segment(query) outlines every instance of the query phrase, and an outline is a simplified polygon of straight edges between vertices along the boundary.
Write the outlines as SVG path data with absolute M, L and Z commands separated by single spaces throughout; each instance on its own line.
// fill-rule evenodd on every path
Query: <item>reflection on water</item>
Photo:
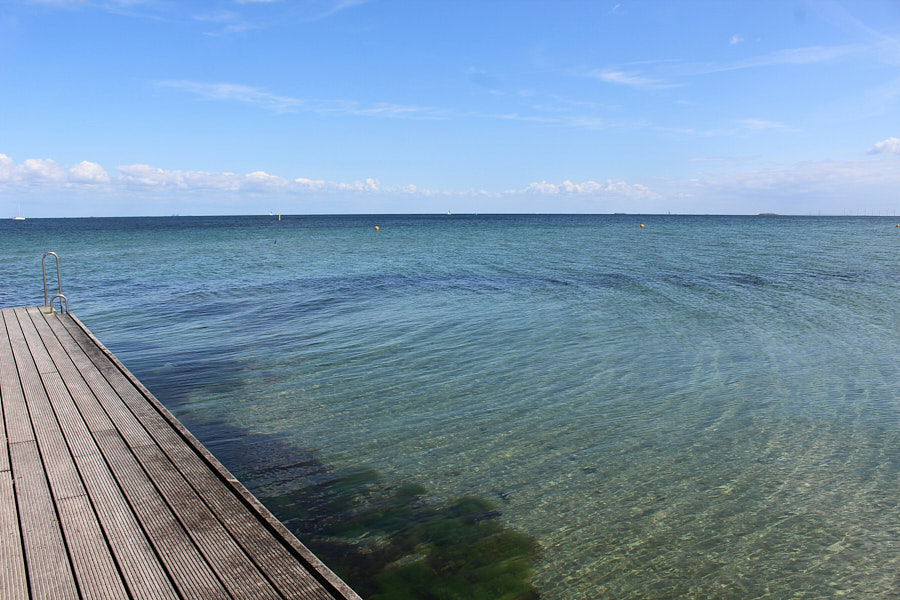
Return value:
M 196 429 L 199 434 L 217 436 L 206 444 L 290 530 L 364 598 L 375 600 L 399 600 L 415 598 L 489 600 L 536 600 L 539 596 L 531 582 L 533 565 L 538 549 L 535 540 L 501 525 L 501 513 L 489 501 L 468 495 L 441 506 L 427 500 L 427 489 L 414 483 L 392 484 L 374 470 L 362 469 L 338 472 L 321 463 L 313 453 L 271 436 L 252 434 L 221 424 L 208 423 Z

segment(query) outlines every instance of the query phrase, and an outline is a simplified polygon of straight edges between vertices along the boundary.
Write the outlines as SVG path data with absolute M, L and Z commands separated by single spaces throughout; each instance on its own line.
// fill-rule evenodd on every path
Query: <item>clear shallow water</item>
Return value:
M 496 504 L 503 525 L 534 537 L 542 550 L 534 566 L 534 583 L 542 598 L 746 598 L 895 597 L 900 591 L 900 245 L 900 231 L 891 218 L 604 216 L 285 217 L 33 220 L 0 223 L 0 306 L 41 303 L 40 255 L 54 249 L 62 258 L 63 286 L 73 312 L 193 431 L 260 496 L 282 489 L 296 447 L 335 471 L 376 468 L 388 482 L 416 482 L 438 504 L 471 494 Z M 267 462 L 248 458 L 247 441 L 272 447 Z

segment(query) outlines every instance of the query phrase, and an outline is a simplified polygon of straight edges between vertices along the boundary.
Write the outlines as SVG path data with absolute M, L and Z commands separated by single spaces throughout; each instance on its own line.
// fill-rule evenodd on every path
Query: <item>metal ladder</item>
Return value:
M 55 252 L 49 251 L 44 254 L 42 258 L 42 269 L 44 296 L 44 305 L 42 309 L 45 313 L 54 314 L 53 302 L 59 298 L 59 313 L 68 313 L 68 302 L 66 297 L 62 294 L 59 258 Z M 56 259 L 57 281 L 57 294 L 48 300 L 47 282 L 46 273 L 46 257 L 52 256 Z

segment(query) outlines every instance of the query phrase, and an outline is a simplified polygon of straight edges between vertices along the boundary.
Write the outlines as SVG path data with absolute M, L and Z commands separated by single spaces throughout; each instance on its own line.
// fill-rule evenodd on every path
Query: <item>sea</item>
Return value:
M 56 251 L 68 308 L 259 498 L 365 598 L 466 598 L 576 600 L 606 598 L 898 598 L 900 588 L 900 223 L 897 217 L 688 216 L 668 215 L 458 215 L 454 214 L 36 219 L 0 221 L 0 307 L 43 304 L 42 255 Z M 50 296 L 58 290 L 53 256 L 46 263 Z

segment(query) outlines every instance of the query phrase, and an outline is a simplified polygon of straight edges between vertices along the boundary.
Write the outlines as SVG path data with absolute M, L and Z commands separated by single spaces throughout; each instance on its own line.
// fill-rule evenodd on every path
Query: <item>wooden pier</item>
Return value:
M 47 314 L 37 307 L 0 310 L 0 482 L 0 598 L 87 598 L 91 599 L 244 598 L 360 599 L 355 593 L 308 550 L 245 489 L 73 315 Z

